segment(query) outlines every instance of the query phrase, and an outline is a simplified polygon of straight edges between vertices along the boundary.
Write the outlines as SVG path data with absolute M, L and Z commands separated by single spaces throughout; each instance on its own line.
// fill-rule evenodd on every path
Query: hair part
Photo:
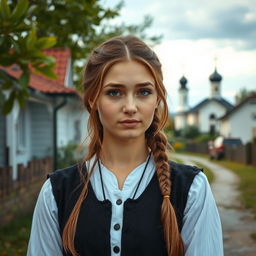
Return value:
M 168 162 L 167 145 L 167 140 L 165 135 L 161 132 L 168 118 L 168 111 L 166 99 L 166 90 L 163 84 L 163 78 L 161 68 L 161 64 L 155 53 L 142 41 L 136 37 L 132 36 L 115 37 L 103 43 L 92 52 L 84 69 L 84 79 L 83 86 L 84 90 L 83 101 L 85 106 L 89 113 L 88 128 L 88 134 L 90 141 L 88 148 L 88 152 L 84 159 L 83 165 L 95 155 L 96 159 L 88 175 L 84 177 L 80 167 L 81 179 L 83 183 L 83 188 L 63 230 L 62 238 L 64 250 L 75 256 L 78 255 L 74 246 L 74 241 L 78 217 L 80 210 L 82 204 L 86 198 L 88 191 L 88 184 L 93 169 L 101 151 L 103 138 L 103 128 L 98 115 L 97 108 L 97 103 L 103 84 L 104 77 L 110 68 L 116 63 L 123 61 L 129 61 L 131 60 L 140 62 L 148 68 L 154 77 L 159 101 L 159 106 L 155 111 L 154 117 L 152 123 L 145 134 L 146 141 L 153 154 L 160 189 L 163 199 L 161 210 L 161 217 L 168 256 L 184 256 L 184 250 L 183 242 L 178 229 L 177 219 L 169 198 L 163 196 L 170 196 L 171 192 L 170 166 Z

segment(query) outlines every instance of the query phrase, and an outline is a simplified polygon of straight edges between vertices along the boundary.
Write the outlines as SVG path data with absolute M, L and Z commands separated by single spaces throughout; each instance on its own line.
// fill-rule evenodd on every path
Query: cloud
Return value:
M 147 14 L 151 15 L 154 19 L 154 23 L 148 32 L 154 35 L 158 34 L 163 34 L 166 40 L 175 40 L 182 39 L 189 40 L 212 39 L 232 40 L 238 49 L 250 49 L 255 48 L 256 34 L 256 8 L 255 1 L 247 0 L 197 0 L 182 0 L 176 1 L 164 0 L 160 1 L 146 0 L 126 0 L 119 19 L 129 24 L 138 24 L 143 20 L 143 16 Z M 111 1 L 113 4 L 118 1 Z

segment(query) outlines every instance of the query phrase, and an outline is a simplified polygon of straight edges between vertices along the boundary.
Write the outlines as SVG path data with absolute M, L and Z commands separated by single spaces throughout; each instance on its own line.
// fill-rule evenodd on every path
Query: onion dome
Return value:
M 220 82 L 222 80 L 222 76 L 218 73 L 216 67 L 215 70 L 213 74 L 211 74 L 209 78 L 211 82 Z
M 182 77 L 179 82 L 180 82 L 181 87 L 179 88 L 182 89 L 186 89 L 187 80 L 183 75 Z

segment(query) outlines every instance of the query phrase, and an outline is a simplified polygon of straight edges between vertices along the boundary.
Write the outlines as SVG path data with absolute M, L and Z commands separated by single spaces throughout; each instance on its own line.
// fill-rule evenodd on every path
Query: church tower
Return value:
M 210 82 L 211 90 L 210 94 L 210 98 L 216 98 L 220 99 L 221 97 L 221 84 L 222 76 L 218 73 L 216 68 L 215 67 L 215 71 L 211 74 L 209 78 Z
M 189 109 L 188 102 L 188 88 L 186 87 L 187 81 L 187 80 L 183 75 L 182 77 L 179 82 L 180 82 L 179 93 L 179 104 L 177 110 L 177 111 L 181 112 L 186 111 Z

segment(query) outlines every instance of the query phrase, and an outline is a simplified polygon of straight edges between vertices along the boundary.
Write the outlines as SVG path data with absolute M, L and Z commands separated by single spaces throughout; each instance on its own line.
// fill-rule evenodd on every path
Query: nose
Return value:
M 131 114 L 130 115 L 135 113 L 137 112 L 137 108 L 136 99 L 131 95 L 127 95 L 127 98 L 126 96 L 123 108 L 123 112 L 127 114 Z

